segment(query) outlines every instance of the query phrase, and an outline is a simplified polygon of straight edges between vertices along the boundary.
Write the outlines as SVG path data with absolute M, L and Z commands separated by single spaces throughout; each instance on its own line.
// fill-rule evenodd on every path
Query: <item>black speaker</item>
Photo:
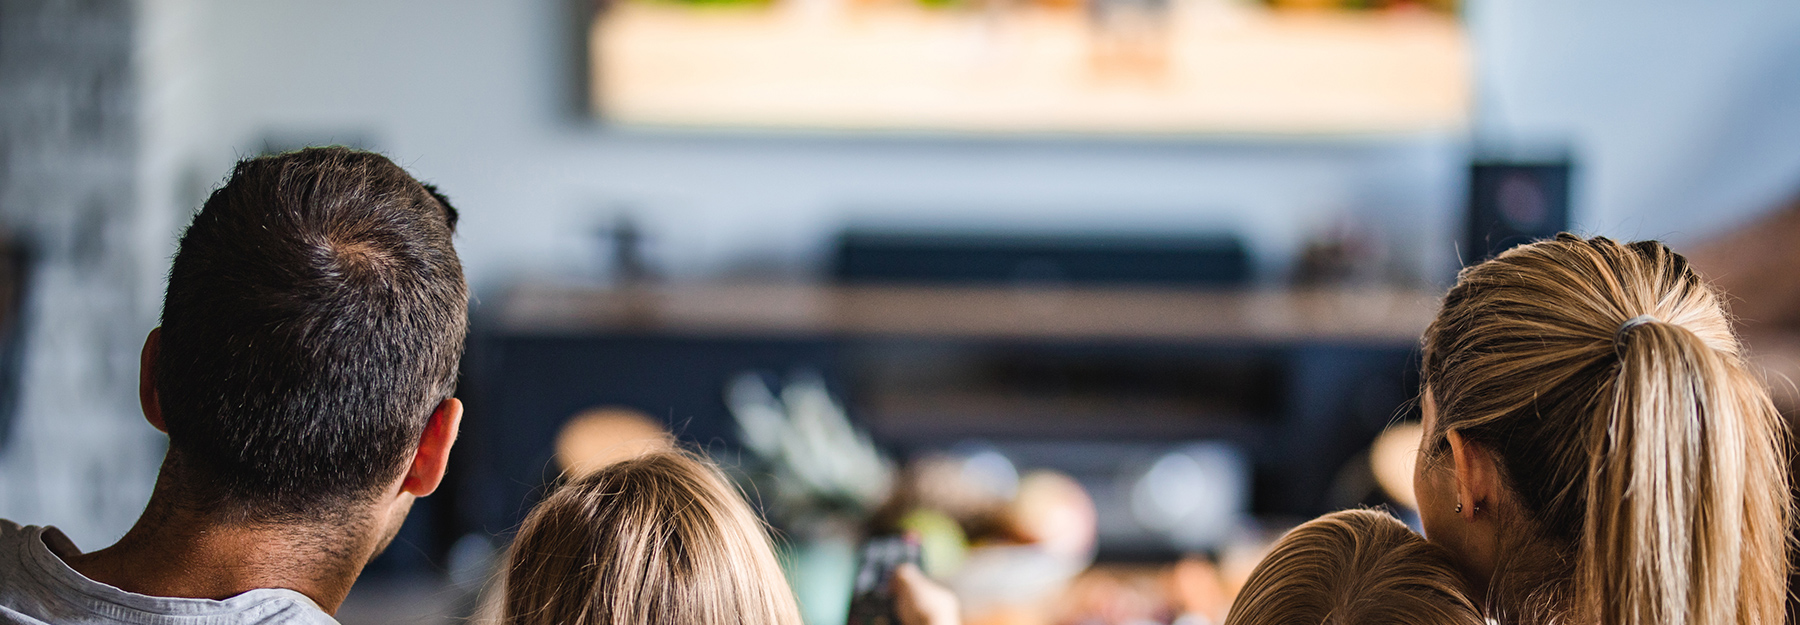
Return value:
M 1568 160 L 1532 162 L 1500 161 L 1476 161 L 1471 165 L 1469 210 L 1466 237 L 1459 256 L 1465 264 L 1474 264 L 1488 259 L 1514 246 L 1553 236 L 1569 228 L 1569 194 L 1572 165 Z

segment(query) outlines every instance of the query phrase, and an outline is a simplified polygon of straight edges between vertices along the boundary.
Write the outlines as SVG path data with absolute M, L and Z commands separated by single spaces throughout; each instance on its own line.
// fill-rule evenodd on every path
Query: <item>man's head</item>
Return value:
M 170 274 L 160 333 L 146 346 L 147 413 L 170 434 L 170 461 L 182 496 L 191 503 L 246 520 L 298 520 L 331 517 L 376 498 L 411 471 L 423 435 L 452 394 L 467 327 L 467 288 L 451 239 L 457 213 L 444 198 L 381 155 L 338 148 L 318 148 L 240 161 L 226 184 L 211 195 L 182 238 Z

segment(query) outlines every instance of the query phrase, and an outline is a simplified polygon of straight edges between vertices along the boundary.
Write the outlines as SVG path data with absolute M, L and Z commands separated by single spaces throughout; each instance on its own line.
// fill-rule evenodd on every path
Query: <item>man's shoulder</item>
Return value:
M 33 624 L 57 622 L 44 619 L 50 615 L 42 615 L 41 597 L 45 595 L 47 581 L 36 575 L 37 565 L 29 551 L 29 538 L 42 534 L 43 528 L 36 526 L 25 526 L 6 519 L 0 519 L 0 624 Z
M 42 535 L 53 528 L 20 525 L 0 518 L 0 625 L 94 625 L 192 623 L 223 625 L 336 625 L 336 621 L 297 591 L 261 588 L 223 600 L 154 597 L 132 593 L 87 579 L 62 562 L 43 542 Z
M 259 600 L 256 605 L 236 610 L 155 610 L 79 601 L 57 601 L 14 606 L 0 599 L 0 625 L 163 625 L 175 623 L 187 623 L 211 625 L 339 625 L 335 619 L 308 603 L 279 598 Z
M 25 526 L 0 517 L 0 582 L 5 581 L 8 575 L 20 568 L 31 538 L 42 534 L 45 528 L 37 526 Z M 8 586 L 0 583 L 0 597 L 7 591 Z

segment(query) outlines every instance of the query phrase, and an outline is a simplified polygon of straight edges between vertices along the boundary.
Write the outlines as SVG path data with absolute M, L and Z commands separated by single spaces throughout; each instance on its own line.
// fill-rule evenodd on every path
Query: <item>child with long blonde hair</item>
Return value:
M 766 528 L 740 495 L 710 463 L 680 451 L 657 451 L 609 465 L 560 486 L 529 514 L 510 549 L 506 571 L 501 623 L 511 625 L 800 625 L 801 619 L 795 599 L 776 558 Z
M 658 445 L 654 451 L 588 470 L 560 486 L 531 511 L 510 548 L 499 589 L 498 622 L 507 625 L 802 625 L 797 603 L 775 555 L 766 526 L 715 465 L 699 456 Z M 960 625 L 959 601 L 952 593 L 909 564 L 896 570 L 892 582 L 897 625 Z M 492 607 L 485 607 L 476 622 L 494 622 Z

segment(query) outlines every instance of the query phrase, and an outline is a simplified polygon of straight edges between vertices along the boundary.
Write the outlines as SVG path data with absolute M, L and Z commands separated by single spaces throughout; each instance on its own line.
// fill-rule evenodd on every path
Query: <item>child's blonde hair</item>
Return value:
M 1401 625 L 1482 625 L 1484 621 L 1465 591 L 1464 582 L 1442 549 L 1420 537 L 1390 515 L 1374 510 L 1347 510 L 1323 516 L 1286 533 L 1254 571 L 1231 606 L 1225 625 L 1285 625 L 1292 624 L 1351 625 L 1374 623 Z
M 739 494 L 709 462 L 681 451 L 660 451 L 613 464 L 559 487 L 529 514 L 509 552 L 502 623 L 514 625 L 800 625 L 797 604 L 773 552 L 765 527 Z

